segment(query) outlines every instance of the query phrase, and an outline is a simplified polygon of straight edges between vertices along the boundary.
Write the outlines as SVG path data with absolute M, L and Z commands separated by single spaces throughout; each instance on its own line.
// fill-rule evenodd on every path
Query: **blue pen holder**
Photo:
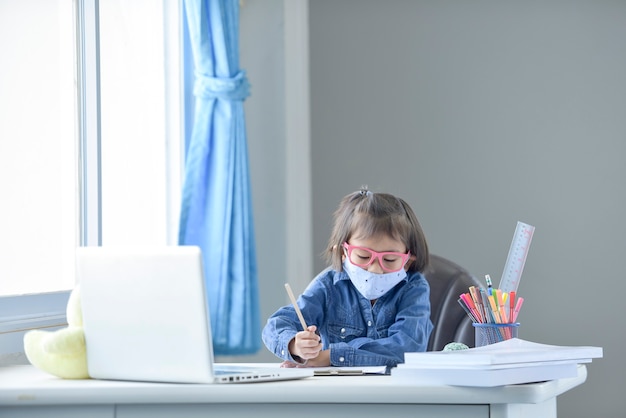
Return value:
M 496 324 L 498 323 L 473 323 L 475 330 L 475 347 L 479 347 L 499 342 L 518 337 L 518 330 L 521 323 Z

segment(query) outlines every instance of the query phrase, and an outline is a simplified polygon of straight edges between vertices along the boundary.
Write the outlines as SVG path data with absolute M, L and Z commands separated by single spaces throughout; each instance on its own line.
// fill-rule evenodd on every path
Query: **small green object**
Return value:
M 466 344 L 457 342 L 453 342 L 446 344 L 443 349 L 443 351 L 449 351 L 464 350 L 469 348 Z

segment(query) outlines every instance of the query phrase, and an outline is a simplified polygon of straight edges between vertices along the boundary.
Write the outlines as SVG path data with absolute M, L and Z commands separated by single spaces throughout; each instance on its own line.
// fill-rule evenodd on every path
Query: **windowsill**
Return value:
M 16 352 L 14 353 L 0 354 L 0 367 L 3 367 L 17 365 L 25 365 L 30 364 L 26 356 L 23 352 Z
M 0 366 L 7 366 L 15 364 L 28 364 L 23 350 L 23 336 L 28 330 L 39 329 L 54 330 L 67 325 L 66 314 L 66 308 L 70 292 L 64 291 L 51 293 L 0 297 Z

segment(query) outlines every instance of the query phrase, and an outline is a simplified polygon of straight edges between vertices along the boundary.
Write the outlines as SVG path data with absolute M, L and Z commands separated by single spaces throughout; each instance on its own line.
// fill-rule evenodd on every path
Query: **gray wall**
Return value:
M 240 20 L 241 30 L 241 67 L 246 70 L 251 86 L 251 95 L 245 103 L 247 134 L 256 241 L 261 315 L 261 325 L 278 307 L 288 303 L 284 288 L 286 273 L 286 263 L 281 255 L 286 253 L 286 204 L 285 166 L 286 156 L 284 82 L 285 74 L 284 39 L 283 24 L 284 20 L 282 0 L 259 0 L 242 2 Z M 264 346 L 257 355 L 231 358 L 225 357 L 219 361 L 278 361 Z
M 366 183 L 373 191 L 386 191 L 404 197 L 414 208 L 424 227 L 432 252 L 453 259 L 480 278 L 489 273 L 498 284 L 517 220 L 537 227 L 518 293 L 527 299 L 520 317 L 522 338 L 547 344 L 603 346 L 605 356 L 589 365 L 587 383 L 558 398 L 559 417 L 625 416 L 621 407 L 626 378 L 621 300 L 626 288 L 621 260 L 626 252 L 626 224 L 623 220 L 626 192 L 626 2 L 600 0 L 578 1 L 527 1 L 310 0 L 310 40 L 313 254 L 316 271 L 323 267 L 320 257 L 330 230 L 331 215 L 341 197 Z M 287 301 L 282 292 L 284 269 L 279 260 L 284 234 L 284 188 L 281 169 L 284 145 L 280 76 L 285 59 L 280 37 L 282 2 L 277 0 L 247 0 L 242 11 L 242 66 L 249 71 L 254 95 L 246 102 L 251 156 L 263 317 Z M 261 23 L 251 32 L 250 23 L 259 19 Z M 263 349 L 257 358 L 269 358 Z M 277 42 L 269 49 L 264 42 Z

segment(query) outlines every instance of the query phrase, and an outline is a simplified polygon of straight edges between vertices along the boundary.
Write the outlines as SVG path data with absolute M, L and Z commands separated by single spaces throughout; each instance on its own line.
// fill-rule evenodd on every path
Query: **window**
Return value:
M 64 249 L 74 247 L 76 240 L 77 228 L 74 191 L 76 174 L 75 154 L 74 67 L 73 15 L 71 0 L 53 2 L 0 0 L 0 49 L 2 56 L 0 67 L 0 150 L 0 186 L 4 203 L 0 219 L 0 295 L 43 292 L 70 288 L 73 282 L 72 261 Z
M 101 138 L 101 167 L 102 245 L 130 244 L 162 244 L 176 242 L 177 216 L 167 216 L 177 210 L 179 199 L 170 199 L 168 195 L 170 177 L 177 177 L 175 172 L 167 173 L 168 162 L 178 169 L 178 136 L 168 143 L 167 131 L 168 125 L 165 96 L 167 70 L 172 73 L 176 68 L 164 65 L 168 51 L 164 43 L 178 38 L 166 35 L 164 3 L 176 4 L 166 0 L 162 3 L 151 0 L 100 0 L 100 10 Z M 171 100 L 171 118 L 177 117 L 176 100 Z M 176 119 L 170 125 L 177 125 Z M 170 84 L 176 84 L 175 78 Z
M 0 0 L 0 92 L 0 187 L 5 203 L 0 218 L 0 355 L 21 349 L 21 331 L 33 327 L 62 325 L 69 288 L 74 288 L 73 255 L 76 245 L 161 244 L 176 242 L 181 175 L 181 154 L 179 71 L 179 1 L 125 0 L 26 0 L 22 1 Z

